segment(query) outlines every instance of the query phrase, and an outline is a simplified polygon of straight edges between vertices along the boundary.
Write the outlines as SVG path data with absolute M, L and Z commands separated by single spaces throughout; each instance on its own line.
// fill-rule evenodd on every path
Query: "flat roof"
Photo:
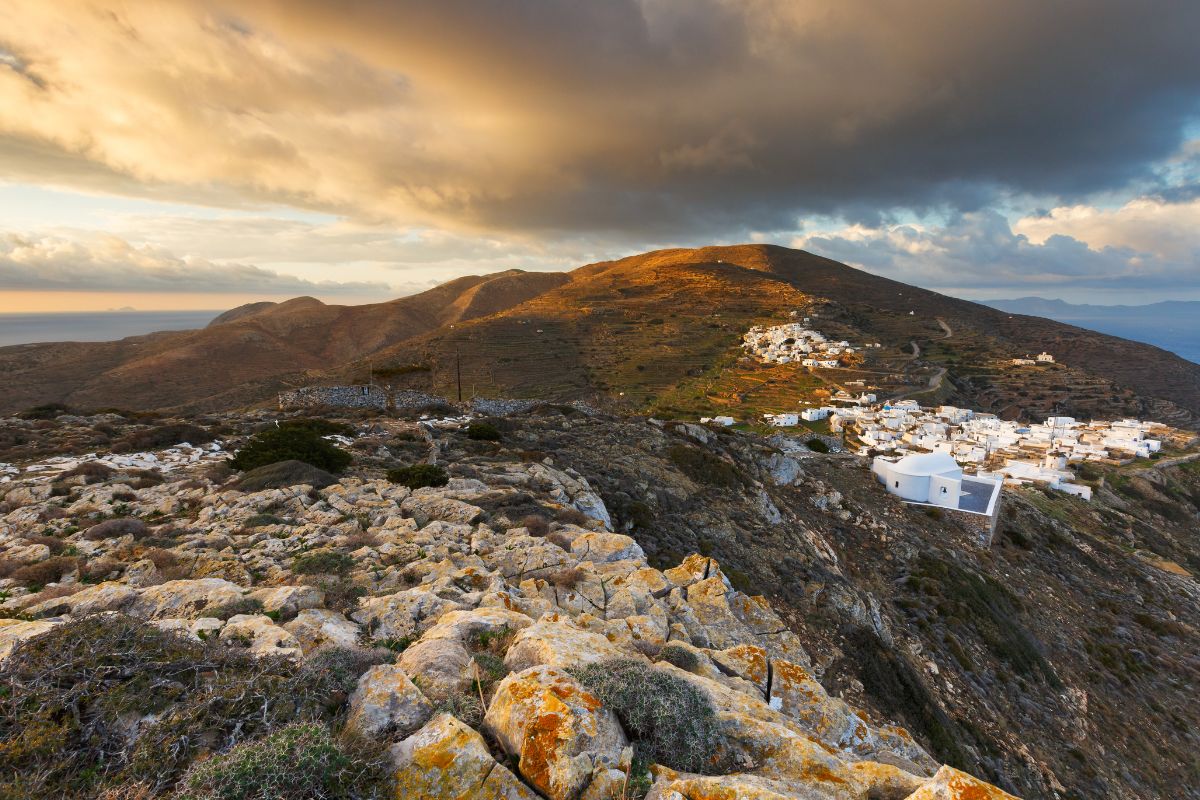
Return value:
M 959 510 L 982 514 L 991 514 L 993 494 L 999 491 L 1000 482 L 996 481 L 975 479 L 969 476 L 964 476 L 961 485 L 961 493 L 959 501 Z

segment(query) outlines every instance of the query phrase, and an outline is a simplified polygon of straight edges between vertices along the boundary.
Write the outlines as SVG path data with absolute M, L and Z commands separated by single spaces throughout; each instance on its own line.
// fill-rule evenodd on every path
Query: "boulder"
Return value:
M 46 620 L 30 621 L 23 621 L 4 618 L 0 618 L 0 664 L 4 661 L 21 642 L 51 630 L 59 622 Z
M 472 686 L 474 661 L 464 645 L 453 639 L 438 638 L 429 640 L 423 639 L 405 649 L 398 664 L 414 681 L 425 695 L 436 701 L 446 700 L 466 691 Z
M 1016 800 L 1016 798 L 1000 789 L 977 779 L 948 765 L 943 765 L 933 778 L 909 796 L 906 800 Z
M 645 555 L 641 547 L 631 537 L 621 534 L 601 532 L 589 532 L 576 537 L 571 545 L 572 554 L 581 561 L 590 561 L 597 564 L 633 560 L 644 562 Z
M 187 580 L 175 580 L 142 589 L 129 608 L 132 615 L 150 619 L 173 618 L 195 618 L 201 616 L 205 608 L 243 599 L 244 591 L 240 586 L 219 578 L 203 578 Z
M 352 614 L 352 618 L 365 625 L 374 639 L 415 639 L 445 613 L 460 608 L 458 603 L 438 596 L 423 586 L 380 597 L 364 598 L 360 603 L 359 610 Z
M 603 635 L 583 629 L 567 618 L 557 614 L 547 614 L 535 623 L 525 628 L 517 634 L 505 658 L 505 664 L 511 672 L 519 672 L 534 666 L 543 665 L 564 668 L 616 658 L 642 658 L 633 651 L 621 648 Z
M 538 666 L 505 677 L 499 684 L 485 716 L 484 724 L 509 754 L 517 755 L 519 773 L 543 795 L 553 800 L 572 800 L 591 780 L 594 770 L 615 766 L 628 742 L 614 714 L 572 677 L 563 671 L 552 667 Z
M 289 632 L 275 624 L 270 618 L 264 615 L 235 615 L 226 622 L 220 633 L 220 640 L 245 645 L 254 656 L 263 657 L 280 655 L 297 658 L 302 654 L 298 641 Z
M 286 623 L 283 627 L 296 638 L 305 654 L 310 654 L 321 647 L 328 645 L 343 647 L 353 647 L 358 644 L 361 628 L 346 618 L 341 613 L 323 608 L 309 608 L 299 612 L 295 618 Z
M 395 768 L 396 798 L 424 798 L 430 800 L 538 800 L 537 796 L 507 769 L 493 759 L 481 735 L 449 714 L 440 714 L 410 737 L 392 746 L 390 753 Z
M 293 617 L 302 610 L 320 608 L 324 602 L 324 594 L 318 587 L 303 585 L 294 586 L 288 585 L 258 589 L 250 592 L 248 597 L 261 602 L 264 612 L 276 612 L 284 617 Z
M 410 736 L 429 720 L 433 713 L 432 705 L 398 665 L 382 664 L 373 667 L 360 677 L 357 686 L 350 699 L 350 709 L 346 724 L 346 728 L 370 739 L 391 738 L 404 738 Z
M 337 479 L 331 474 L 312 465 L 296 460 L 288 460 L 270 464 L 247 471 L 237 483 L 236 488 L 244 492 L 257 492 L 267 489 L 306 485 L 319 489 L 334 484 Z
M 25 612 L 32 616 L 55 616 L 68 613 L 79 615 L 104 611 L 112 611 L 121 610 L 133 602 L 138 595 L 138 591 L 120 583 L 111 581 L 88 587 L 72 595 L 42 601 L 26 608 Z
M 452 498 L 424 493 L 419 491 L 402 501 L 401 509 L 412 516 L 422 528 L 430 521 L 443 521 L 449 523 L 471 525 L 483 518 L 484 513 L 481 508 Z

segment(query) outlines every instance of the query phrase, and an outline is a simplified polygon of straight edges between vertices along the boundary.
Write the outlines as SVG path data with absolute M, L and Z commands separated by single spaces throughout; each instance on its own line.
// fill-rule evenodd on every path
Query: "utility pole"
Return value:
M 460 404 L 462 400 L 461 361 L 459 349 L 456 346 L 456 373 L 457 395 L 457 399 Z

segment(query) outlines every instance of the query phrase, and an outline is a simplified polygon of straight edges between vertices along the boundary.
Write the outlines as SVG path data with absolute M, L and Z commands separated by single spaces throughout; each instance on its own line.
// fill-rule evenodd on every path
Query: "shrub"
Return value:
M 806 447 L 811 451 L 821 453 L 828 453 L 830 449 L 828 445 L 823 440 L 816 438 L 812 438 L 805 442 Z
M 111 559 L 99 559 L 94 561 L 90 561 L 80 567 L 80 582 L 85 583 L 99 583 L 107 579 L 112 574 L 123 570 L 123 565 Z
M 65 542 L 61 539 L 55 536 L 34 534 L 28 534 L 22 537 L 31 544 L 40 544 L 48 547 L 52 555 L 61 555 L 66 546 Z
M 639 758 L 678 770 L 706 774 L 718 774 L 723 766 L 718 761 L 719 734 L 714 711 L 704 694 L 681 678 L 633 659 L 612 659 L 567 670 L 615 713 L 632 741 Z
M 733 465 L 716 455 L 702 449 L 680 444 L 669 447 L 668 455 L 672 463 L 689 478 L 701 483 L 727 488 L 734 488 L 742 484 L 741 476 Z
M 385 762 L 381 748 L 368 749 L 362 746 L 352 749 L 334 740 L 325 726 L 301 723 L 285 727 L 258 740 L 244 743 L 191 767 L 180 781 L 179 800 L 334 800 L 354 798 L 383 797 L 386 780 Z
M 311 429 L 302 427 L 279 427 L 256 434 L 237 453 L 229 462 L 234 469 L 246 471 L 284 461 L 300 461 L 335 474 L 345 469 L 352 461 L 351 455 L 335 446 Z
M 468 425 L 467 432 L 468 438 L 473 440 L 490 441 L 499 441 L 501 438 L 501 431 L 495 426 L 486 422 L 473 422 Z
M 289 524 L 287 520 L 271 514 L 260 513 L 252 516 L 245 521 L 242 527 L 247 529 L 251 528 Z
M 699 659 L 695 652 L 677 643 L 668 642 L 658 653 L 658 660 L 664 661 L 689 672 L 695 672 L 700 666 Z
M 570 591 L 575 589 L 577 585 L 585 579 L 586 575 L 582 569 L 576 567 L 574 568 L 565 568 L 552 573 L 548 577 L 548 582 L 560 589 L 566 591 Z
M 175 423 L 133 432 L 114 442 L 110 448 L 115 452 L 127 452 L 159 449 L 185 443 L 196 445 L 211 442 L 215 437 L 211 432 L 195 425 L 184 423 Z
M 114 470 L 107 465 L 99 462 L 84 462 L 71 469 L 64 472 L 59 475 L 59 480 L 79 476 L 85 477 L 85 483 L 96 483 L 108 478 L 113 474 Z
M 321 418 L 302 418 L 297 418 L 278 421 L 278 429 L 293 429 L 306 430 L 321 436 L 334 435 L 340 435 L 349 437 L 354 435 L 355 431 L 353 427 L 345 423 L 335 422 Z
M 406 486 L 411 489 L 445 486 L 449 480 L 449 476 L 445 469 L 438 465 L 426 464 L 416 464 L 387 470 L 387 478 L 391 482 Z
M 22 567 L 21 563 L 13 559 L 5 557 L 0 557 L 0 579 L 7 578 Z
M 205 608 L 203 613 L 204 617 L 212 617 L 226 621 L 236 615 L 253 615 L 263 613 L 263 604 L 259 600 L 252 598 L 241 598 Z
M 296 460 L 287 460 L 259 467 L 246 472 L 236 484 L 236 488 L 245 492 L 255 492 L 270 488 L 283 488 L 298 485 L 309 485 L 317 489 L 326 487 L 336 482 L 336 478 L 330 473 L 304 462 Z
M 525 528 L 530 535 L 537 537 L 544 537 L 548 535 L 550 530 L 548 521 L 543 517 L 539 515 L 529 515 L 520 520 L 520 526 Z
M 305 575 L 323 574 L 332 575 L 343 575 L 349 572 L 354 566 L 354 559 L 349 555 L 335 551 L 327 550 L 316 550 L 298 555 L 293 559 L 292 568 L 293 573 Z
M 106 539 L 116 538 L 127 535 L 132 535 L 137 539 L 143 538 L 148 534 L 149 530 L 145 523 L 139 519 L 126 517 L 107 520 L 98 523 L 88 528 L 83 537 L 90 541 L 100 541 Z
M 32 407 L 21 412 L 16 415 L 19 418 L 27 420 L 47 420 L 54 419 L 62 415 L 72 413 L 72 409 L 65 405 L 60 403 L 48 403 Z
M 64 556 L 58 556 L 21 567 L 11 573 L 10 578 L 32 589 L 37 589 L 49 583 L 58 581 L 65 575 L 75 571 L 78 565 L 76 559 Z
M 572 524 L 578 526 L 583 526 L 588 522 L 589 518 L 582 512 L 571 506 L 564 506 L 556 511 L 556 520 L 561 523 L 566 524 Z

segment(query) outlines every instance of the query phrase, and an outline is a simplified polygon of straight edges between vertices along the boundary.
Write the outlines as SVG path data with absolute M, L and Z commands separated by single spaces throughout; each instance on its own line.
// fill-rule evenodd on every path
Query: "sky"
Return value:
M 341 304 L 387 300 L 455 277 L 507 269 L 557 270 L 662 247 L 763 241 L 803 248 L 888 277 L 974 300 L 1031 295 L 1094 303 L 1138 303 L 1200 296 L 1200 3 L 1014 0 L 312 0 L 0 0 L 0 311 L 227 308 L 248 301 L 310 295 Z

